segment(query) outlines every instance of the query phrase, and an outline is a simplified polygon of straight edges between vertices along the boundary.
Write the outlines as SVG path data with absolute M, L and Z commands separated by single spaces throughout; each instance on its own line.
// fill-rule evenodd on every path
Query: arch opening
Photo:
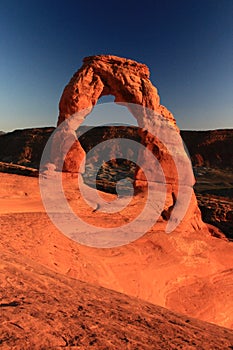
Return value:
M 127 194 L 133 185 L 135 176 L 136 166 L 136 161 L 138 154 L 135 149 L 129 148 L 127 155 L 134 158 L 135 162 L 128 159 L 124 158 L 123 153 L 120 149 L 117 149 L 115 145 L 111 144 L 111 140 L 117 138 L 121 138 L 133 140 L 140 143 L 137 121 L 126 106 L 116 103 L 110 102 L 105 98 L 100 98 L 96 105 L 92 109 L 91 113 L 87 115 L 83 122 L 77 130 L 77 134 L 80 143 L 86 154 L 85 167 L 85 171 L 83 175 L 84 182 L 88 185 L 104 192 L 117 193 L 117 189 L 121 188 L 121 193 Z M 103 158 L 102 164 L 99 163 L 100 154 Z M 98 150 L 91 152 L 98 144 Z M 113 101 L 114 97 L 111 94 L 109 100 Z M 110 141 L 108 145 L 102 142 L 107 140 Z M 120 182 L 119 187 L 117 184 Z M 106 103 L 100 103 L 106 101 Z M 117 153 L 117 159 L 115 156 Z
M 94 126 L 111 125 L 115 125 L 122 126 L 127 125 L 138 126 L 137 120 L 125 105 L 114 102 L 115 96 L 113 95 L 105 95 L 98 99 L 96 104 L 93 107 L 91 111 L 84 119 L 82 123 L 79 127 L 86 126 Z

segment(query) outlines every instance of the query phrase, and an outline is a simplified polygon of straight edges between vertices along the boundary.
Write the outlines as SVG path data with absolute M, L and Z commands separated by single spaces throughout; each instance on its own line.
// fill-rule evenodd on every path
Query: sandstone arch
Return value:
M 82 67 L 76 72 L 64 90 L 59 105 L 59 111 L 58 126 L 75 113 L 87 109 L 92 109 L 95 105 L 100 97 L 107 95 L 111 95 L 115 96 L 115 102 L 123 103 L 125 102 L 140 105 L 156 112 L 169 121 L 170 125 L 177 129 L 175 120 L 173 116 L 164 106 L 160 105 L 160 99 L 157 90 L 152 84 L 149 79 L 150 74 L 147 66 L 132 60 L 108 55 L 98 55 L 84 58 Z M 79 142 L 75 141 L 73 146 L 66 158 L 64 162 L 63 170 L 71 172 L 75 172 L 79 171 L 79 162 L 86 156 Z M 135 113 L 135 110 L 131 110 L 132 115 L 135 117 L 140 128 L 146 127 L 147 121 L 147 116 Z M 146 146 L 151 149 L 151 143 L 157 143 L 157 141 L 149 139 L 146 133 L 141 133 L 141 136 Z M 143 184 L 143 175 L 139 172 L 137 176 L 137 188 Z M 80 123 L 86 118 L 85 113 Z M 62 134 L 62 140 L 66 136 Z
M 72 172 L 83 172 L 79 165 L 85 157 L 85 153 L 77 139 L 74 127 L 72 127 L 72 121 L 76 118 L 75 113 L 83 111 L 75 122 L 76 129 L 90 112 L 99 98 L 105 95 L 111 95 L 115 96 L 115 102 L 123 103 L 125 102 L 143 106 L 145 113 L 138 113 L 136 108 L 132 108 L 128 107 L 138 123 L 140 136 L 145 149 L 160 151 L 156 155 L 165 173 L 166 181 L 167 195 L 165 216 L 167 219 L 176 203 L 178 192 L 183 192 L 183 201 L 186 193 L 190 193 L 190 189 L 194 183 L 194 179 L 192 173 L 187 180 L 185 170 L 181 176 L 178 176 L 174 160 L 167 148 L 162 142 L 148 132 L 150 124 L 153 124 L 154 112 L 159 115 L 162 121 L 166 121 L 166 127 L 162 132 L 165 137 L 166 142 L 170 149 L 177 149 L 176 154 L 176 165 L 179 161 L 179 168 L 184 168 L 187 164 L 187 156 L 184 149 L 174 117 L 165 107 L 161 105 L 157 90 L 152 84 L 149 79 L 150 74 L 147 66 L 132 60 L 108 55 L 98 55 L 84 58 L 82 67 L 76 72 L 64 90 L 59 105 L 58 131 L 53 138 L 52 153 L 56 153 L 57 157 L 53 157 L 57 169 Z M 156 169 L 146 162 L 143 165 L 144 155 L 143 151 L 138 155 L 143 169 L 137 169 L 135 176 L 134 187 L 141 190 L 145 189 L 147 185 L 143 170 L 147 170 L 151 174 L 147 180 L 151 182 L 158 182 L 154 176 Z M 68 153 L 65 146 L 67 141 L 72 139 L 73 145 Z M 176 205 L 177 211 L 182 210 L 182 208 Z M 62 127 L 64 120 L 66 126 Z M 148 110 L 153 111 L 153 113 L 148 113 Z M 197 207 L 195 203 L 195 212 Z
M 149 79 L 150 74 L 147 66 L 132 60 L 108 55 L 98 55 L 84 58 L 82 67 L 76 72 L 64 90 L 59 105 L 59 114 L 58 125 L 68 118 L 74 113 L 87 108 L 92 107 L 96 104 L 99 98 L 105 95 L 111 95 L 115 96 L 115 102 L 125 102 L 138 104 L 156 111 L 170 121 L 172 125 L 176 124 L 174 117 L 164 106 L 160 105 L 160 100 L 156 89 L 152 84 Z M 143 119 L 137 121 L 139 126 L 143 126 Z
M 185 152 L 174 117 L 165 107 L 161 105 L 157 90 L 152 84 L 149 79 L 149 70 L 147 66 L 132 60 L 108 55 L 98 55 L 84 58 L 82 67 L 76 72 L 64 90 L 59 105 L 58 129 L 52 141 L 51 157 L 58 170 L 62 170 L 70 172 L 82 172 L 79 166 L 85 155 L 85 153 L 77 139 L 75 131 L 72 125 L 73 115 L 78 112 L 86 110 L 78 115 L 78 123 L 74 122 L 77 128 L 91 111 L 99 98 L 105 95 L 111 95 L 115 96 L 115 102 L 124 103 L 126 102 L 145 107 L 144 111 L 147 109 L 154 111 L 153 113 L 137 113 L 137 109 L 129 107 L 130 111 L 137 120 L 142 142 L 145 148 L 155 152 L 164 171 L 165 171 L 167 194 L 167 198 L 165 206 L 165 219 L 171 218 L 170 222 L 174 222 L 185 215 L 187 206 L 189 210 L 189 216 L 193 225 L 202 225 L 200 214 L 192 187 L 194 183 L 193 173 L 187 179 L 185 170 L 177 175 L 177 169 L 174 163 L 174 159 L 171 155 L 166 146 L 170 147 L 171 150 L 176 147 L 176 142 L 180 144 L 176 153 L 176 166 L 179 162 L 178 168 L 185 168 L 188 158 Z M 154 113 L 155 111 L 162 121 L 166 121 L 166 127 L 162 132 L 167 145 L 165 145 L 148 132 L 148 125 L 153 124 Z M 142 170 L 138 169 L 135 175 L 134 187 L 140 189 L 146 188 L 147 184 Z M 158 181 L 153 179 L 155 170 L 147 161 L 143 169 L 147 168 L 151 174 L 151 178 L 146 178 L 150 183 Z M 67 139 L 72 139 L 73 145 L 68 152 L 63 152 L 66 156 L 62 156 L 61 149 L 67 151 L 65 145 Z M 142 165 L 143 163 L 144 155 L 143 152 L 139 155 Z M 189 202 L 191 196 L 193 205 L 189 208 Z M 62 128 L 64 120 L 67 126 Z M 170 138 L 169 132 L 172 130 L 173 134 Z M 187 205 L 183 205 L 188 201 Z

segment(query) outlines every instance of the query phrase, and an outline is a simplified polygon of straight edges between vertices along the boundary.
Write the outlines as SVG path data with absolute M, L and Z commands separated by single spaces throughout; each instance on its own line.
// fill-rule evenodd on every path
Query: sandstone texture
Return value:
M 192 206 L 194 226 L 199 226 L 203 224 L 200 216 L 200 212 L 196 204 L 195 197 L 192 187 L 195 183 L 190 161 L 185 151 L 174 117 L 165 107 L 160 105 L 160 100 L 156 89 L 149 80 L 149 70 L 147 66 L 132 60 L 108 55 L 101 55 L 84 58 L 82 67 L 74 75 L 64 90 L 60 100 L 59 107 L 58 129 L 56 131 L 51 144 L 51 162 L 55 164 L 58 171 L 65 171 L 73 173 L 84 172 L 85 154 L 76 136 L 76 130 L 91 111 L 100 97 L 111 94 L 115 96 L 115 102 L 122 104 L 131 103 L 127 107 L 135 118 L 139 126 L 138 130 L 143 148 L 139 149 L 133 184 L 136 191 L 145 191 L 153 186 L 160 187 L 158 194 L 159 198 L 163 197 L 163 188 L 166 187 L 166 198 L 163 210 L 164 218 L 171 219 L 174 225 L 185 213 L 185 208 L 187 203 Z
M 199 207 L 202 213 L 202 215 L 205 221 L 219 228 L 228 238 L 233 239 L 233 202 L 232 198 L 219 197 L 219 196 L 207 194 L 201 194 L 203 195 L 198 194 L 197 197 Z
M 37 178 L 0 173 L 1 186 L 0 193 L 1 257 L 0 261 L 1 273 L 1 314 L 0 340 L 2 348 L 7 349 L 16 346 L 16 349 L 44 348 L 76 346 L 85 349 L 93 346 L 101 348 L 101 341 L 105 348 L 125 348 L 160 349 L 178 348 L 223 349 L 232 346 L 232 332 L 194 321 L 190 317 L 224 326 L 233 329 L 233 307 L 232 303 L 233 283 L 232 261 L 233 243 L 213 236 L 206 230 L 193 228 L 189 217 L 171 234 L 164 233 L 165 223 L 161 220 L 142 237 L 136 241 L 124 246 L 110 249 L 99 249 L 87 247 L 73 241 L 60 232 L 50 220 L 42 204 Z M 78 215 L 91 224 L 104 227 L 118 226 L 133 219 L 143 204 L 143 194 L 136 196 L 133 202 L 121 213 L 110 214 L 91 210 L 80 198 L 80 193 L 77 189 L 77 178 L 63 172 L 65 194 L 69 204 Z M 142 300 L 173 310 L 173 314 L 150 304 L 145 304 Z M 115 195 L 99 193 L 111 201 Z M 117 294 L 102 288 L 100 286 L 122 293 Z M 123 293 L 137 298 L 127 298 Z M 186 316 L 174 315 L 180 312 Z
M 194 179 L 193 172 L 185 172 L 191 163 L 185 150 L 173 116 L 160 104 L 156 88 L 149 82 L 149 72 L 147 67 L 134 61 L 111 56 L 94 56 L 84 59 L 84 64 L 66 87 L 60 101 L 58 126 L 49 143 L 49 151 L 43 159 L 39 188 L 38 178 L 0 173 L 0 180 L 5 185 L 0 187 L 1 262 L 1 295 L 0 308 L 5 311 L 1 316 L 0 346 L 4 349 L 88 348 L 119 349 L 223 349 L 232 348 L 232 331 L 215 326 L 217 325 L 233 329 L 233 274 L 232 265 L 233 243 L 227 240 L 218 229 L 203 222 L 193 189 Z M 84 199 L 78 179 L 79 173 L 83 173 L 83 179 L 90 184 L 93 179 L 87 177 L 88 168 L 93 172 L 100 153 L 85 156 L 90 147 L 92 137 L 103 139 L 104 130 L 78 138 L 76 130 L 96 103 L 98 98 L 107 94 L 113 94 L 117 102 L 123 103 L 130 102 L 141 108 L 128 107 L 138 122 L 139 128 L 130 129 L 130 135 L 145 148 L 136 155 L 141 166 L 127 161 L 122 153 L 115 159 L 113 149 L 100 151 L 110 153 L 110 163 L 104 161 L 97 177 L 108 188 L 112 186 L 112 193 L 97 192 L 98 200 L 94 208 Z M 143 223 L 149 221 L 154 223 L 136 239 L 128 244 L 109 246 L 105 249 L 98 245 L 88 246 L 72 239 L 80 233 L 86 240 L 93 235 L 98 241 L 100 232 L 114 232 L 110 241 L 117 240 L 122 228 L 126 227 L 125 236 L 134 235 Z M 156 221 L 149 216 L 140 219 L 140 213 L 147 204 L 149 195 L 146 189 L 152 184 L 162 186 L 163 181 L 166 186 L 166 201 Z M 107 212 L 97 205 L 105 200 L 106 206 L 127 196 L 116 195 L 117 181 L 128 177 L 134 185 L 133 195 L 126 207 L 119 211 Z M 34 142 L 16 154 L 21 159 L 20 172 L 34 160 L 38 162 L 38 154 L 33 156 Z M 159 174 L 159 167 L 147 161 L 147 151 L 154 155 L 165 173 L 164 179 Z M 71 212 L 82 220 L 72 223 L 62 205 L 63 196 Z M 148 212 L 154 218 L 160 198 L 153 196 Z M 70 225 L 73 236 L 68 235 L 55 224 L 54 218 L 59 219 L 64 230 Z M 151 132 L 156 125 L 161 139 Z M 45 194 L 53 207 L 46 206 L 44 199 Z M 176 224 L 169 234 L 167 230 L 169 223 Z M 58 177 L 62 188 L 56 191 L 56 181 Z M 7 134 L 0 136 L 0 143 L 10 137 Z M 115 178 L 109 186 L 107 174 Z M 132 222 L 136 230 L 126 230 Z M 199 191 L 206 191 L 204 180 Z M 44 137 L 35 138 L 43 145 Z M 216 325 L 205 324 L 199 320 L 210 322 Z M 82 182 L 84 188 L 94 190 Z M 110 128 L 110 139 L 115 131 Z M 119 128 L 120 135 L 127 131 Z M 149 178 L 145 179 L 145 172 L 149 172 Z M 87 224 L 82 231 L 82 222 Z M 9 158 L 2 161 L 11 163 Z M 231 213 L 225 218 L 232 219 Z M 126 149 L 132 153 L 133 149 Z
M 156 111 L 170 121 L 172 125 L 176 125 L 175 119 L 172 115 L 164 106 L 160 105 L 160 100 L 156 89 L 149 80 L 149 70 L 147 66 L 132 60 L 108 55 L 98 55 L 84 58 L 82 67 L 74 75 L 67 86 L 65 88 L 60 101 L 59 108 L 59 116 L 58 125 L 75 113 L 82 110 L 92 108 L 100 97 L 111 94 L 115 96 L 115 101 L 120 103 L 124 102 L 138 104 Z M 135 116 L 138 120 L 139 126 L 143 127 L 144 122 L 141 116 Z
M 59 113 L 58 126 L 77 112 L 83 112 L 83 114 L 78 116 L 76 122 L 76 129 L 82 122 L 88 113 L 89 114 L 99 98 L 105 95 L 111 95 L 115 96 L 115 102 L 122 103 L 129 103 L 142 106 L 157 113 L 172 126 L 177 129 L 175 120 L 173 116 L 165 107 L 160 105 L 160 100 L 156 89 L 149 80 L 149 70 L 147 66 L 132 60 L 108 55 L 101 55 L 84 58 L 82 67 L 74 75 L 64 90 L 59 105 Z M 138 111 L 136 107 L 132 106 L 130 107 L 131 112 L 136 119 L 140 128 L 139 131 L 145 147 L 153 151 L 153 144 L 158 152 L 158 148 L 163 154 L 160 158 L 165 161 L 164 154 L 168 154 L 167 150 L 162 150 L 162 145 L 158 143 L 154 135 L 149 135 L 148 129 L 150 130 L 150 124 L 154 122 L 154 115 L 147 112 L 148 110 Z M 78 164 L 73 164 L 70 158 L 73 158 L 73 150 L 67 156 L 64 163 L 64 167 L 67 171 L 78 172 Z M 135 187 L 145 187 L 143 174 L 139 169 L 136 175 Z M 81 158 L 85 156 L 81 152 L 77 141 L 75 141 L 79 153 Z M 170 177 L 174 180 L 175 175 L 173 170 L 169 168 Z M 56 141 L 60 138 L 61 143 L 65 136 L 58 134 Z M 172 163 L 170 159 L 166 163 L 167 170 Z M 143 152 L 139 157 L 144 160 L 145 156 Z M 144 162 L 143 166 L 147 168 L 149 165 Z
M 230 349 L 233 342 L 233 331 L 228 329 L 182 315 L 133 297 L 128 296 L 102 287 L 80 281 L 63 274 L 57 273 L 33 260 L 24 257 L 21 251 L 16 255 L 4 248 L 1 252 L 0 264 L 1 262 L 0 287 L 1 296 L 0 307 L 0 348 L 6 350 L 14 349 L 19 350 L 65 349 L 79 349 L 83 350 L 94 349 L 142 349 L 146 350 L 161 349 L 196 349 L 203 350 L 214 349 L 218 350 Z
M 45 128 L 35 128 L 14 130 L 14 131 L 0 135 L 0 160 L 1 162 L 17 164 L 23 166 L 39 169 L 40 162 L 43 150 L 49 138 L 54 130 L 53 126 Z

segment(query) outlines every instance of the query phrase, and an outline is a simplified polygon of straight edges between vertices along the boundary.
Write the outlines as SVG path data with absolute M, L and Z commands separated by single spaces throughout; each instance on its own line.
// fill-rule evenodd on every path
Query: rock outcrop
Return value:
M 212 349 L 230 349 L 233 342 L 233 330 L 221 327 L 170 311 L 137 298 L 92 284 L 80 281 L 62 273 L 56 273 L 49 268 L 24 256 L 22 250 L 18 250 L 16 254 L 12 253 L 9 247 L 3 247 L 1 251 L 1 264 L 2 268 L 0 289 L 1 293 L 0 314 L 1 330 L 0 349 L 10 349 L 38 350 L 45 349 L 122 349 L 197 349 L 201 350 Z
M 23 166 L 39 169 L 39 166 L 43 150 L 49 138 L 54 130 L 54 127 L 46 127 L 42 128 L 38 128 L 22 129 L 15 130 L 11 132 L 0 135 L 0 160 L 1 162 L 17 164 Z
M 108 55 L 101 55 L 84 58 L 82 67 L 74 75 L 64 90 L 59 105 L 59 113 L 58 126 L 77 112 L 83 111 L 83 115 L 79 114 L 76 126 L 79 126 L 95 105 L 100 97 L 111 94 L 115 97 L 115 102 L 120 103 L 128 103 L 142 106 L 158 114 L 172 126 L 177 129 L 175 120 L 173 116 L 164 106 L 160 105 L 160 100 L 156 89 L 149 80 L 149 70 L 147 66 L 132 60 Z M 147 148 L 152 149 L 154 144 L 157 152 L 158 146 L 158 142 L 153 135 L 149 135 L 146 130 L 150 130 L 150 124 L 154 122 L 154 116 L 149 113 L 145 110 L 138 110 L 132 106 L 127 106 L 137 121 L 140 128 L 139 132 L 144 144 Z M 67 155 L 64 161 L 64 170 L 72 172 L 79 172 L 78 163 L 73 163 L 75 149 L 78 149 L 79 159 L 84 157 L 80 148 L 79 141 L 75 140 L 72 149 Z M 136 176 L 135 187 L 145 186 L 143 174 L 139 170 Z M 63 131 L 63 135 L 58 135 L 57 139 L 61 138 L 61 143 L 65 136 Z M 140 158 L 143 159 L 145 155 L 143 153 Z M 55 145 L 55 153 L 58 148 Z M 175 176 L 172 171 L 172 176 Z
M 233 206 L 232 195 L 232 191 L 233 177 L 230 170 L 231 158 L 229 155 L 233 146 L 229 146 L 230 140 L 233 140 L 233 129 L 227 129 L 225 130 L 199 131 L 181 131 L 182 137 L 188 149 L 195 171 L 195 177 L 197 182 L 194 189 L 197 196 L 198 205 L 201 210 L 203 220 L 221 229 L 228 238 L 233 238 L 233 227 L 231 214 Z M 117 126 L 106 126 L 93 128 L 86 126 L 81 126 L 78 131 L 77 135 L 82 147 L 87 155 L 86 163 L 85 182 L 92 186 L 94 180 L 99 190 L 115 193 L 116 181 L 123 178 L 130 178 L 133 182 L 135 166 L 132 162 L 120 159 L 116 161 L 108 162 L 107 166 L 100 169 L 96 180 L 92 175 L 98 160 L 98 153 L 94 156 L 89 156 L 89 151 L 94 147 L 103 141 L 112 138 L 128 138 L 137 142 L 142 142 L 137 127 Z M 40 128 L 17 130 L 5 134 L 0 136 L 0 172 L 16 173 L 23 175 L 37 176 L 41 157 L 44 146 L 54 130 L 54 128 L 50 127 L 48 128 Z M 197 160 L 197 153 L 201 154 L 204 161 L 204 166 L 210 165 L 210 168 L 202 168 Z M 221 149 L 221 161 L 220 163 L 218 155 Z M 213 140 L 209 144 L 203 140 Z M 229 171 L 221 170 L 229 167 Z M 221 142 L 221 148 L 218 146 Z
M 233 157 L 232 153 L 233 147 L 233 129 L 218 129 L 220 130 L 196 131 L 181 131 L 181 135 L 189 151 L 192 160 L 193 166 L 197 166 L 213 168 L 226 169 L 233 169 Z
M 205 221 L 206 222 L 215 226 L 219 228 L 229 239 L 233 240 L 233 202 L 232 198 L 223 197 L 214 195 L 206 194 L 197 194 L 197 198 L 199 207 L 202 213 L 202 216 Z
M 176 312 L 186 314 L 189 320 L 193 317 L 218 324 L 233 329 L 233 306 L 232 302 L 233 284 L 232 258 L 233 252 L 233 243 L 207 235 L 203 229 L 194 231 L 186 224 L 169 234 L 164 233 L 166 222 L 160 222 L 142 237 L 128 245 L 107 249 L 97 249 L 78 244 L 61 233 L 49 218 L 42 201 L 37 179 L 0 173 L 0 182 L 5 185 L 0 187 L 0 216 L 1 238 L 0 245 L 2 269 L 0 287 L 2 310 L 0 314 L 2 324 L 1 331 L 7 332 L 0 340 L 12 336 L 10 344 L 13 348 L 15 338 L 19 349 L 27 349 L 24 342 L 40 340 L 55 334 L 54 331 L 76 335 L 82 323 L 89 329 L 97 331 L 96 317 L 102 319 L 104 329 L 107 324 L 112 324 L 115 301 L 112 293 L 109 297 L 110 303 L 108 307 L 105 300 L 95 309 L 96 301 L 101 301 L 105 290 L 93 291 L 87 286 L 83 295 L 78 280 L 105 287 L 129 295 L 160 305 Z M 77 189 L 77 176 L 64 173 L 62 178 L 69 178 L 64 182 L 64 190 L 72 210 L 92 225 L 102 227 L 121 226 L 136 216 L 140 207 L 143 194 L 135 196 L 134 200 L 121 215 L 114 213 L 109 218 L 109 213 L 94 212 L 88 208 L 85 202 L 80 200 L 80 193 Z M 124 314 L 128 316 L 130 310 L 138 316 L 141 310 L 130 301 L 128 310 L 124 301 L 118 294 L 116 312 L 120 313 L 119 304 L 124 306 Z M 132 332 L 138 334 L 139 329 L 133 332 L 129 318 L 126 318 L 122 325 L 125 331 Z M 75 309 L 81 301 L 84 309 L 83 320 L 80 313 L 75 318 Z M 148 323 L 147 327 L 143 322 L 143 330 L 156 334 Z M 172 346 L 176 348 L 188 348 L 187 337 L 185 337 L 185 344 Z M 115 195 L 99 193 L 110 200 L 114 200 Z M 108 315 L 105 321 L 101 313 L 100 308 Z M 119 330 L 122 313 L 116 321 Z M 101 326 L 97 338 L 101 340 L 102 328 Z M 149 344 L 149 349 L 153 348 L 154 337 Z M 80 336 L 86 340 L 91 333 Z M 22 341 L 21 348 L 18 344 L 18 335 Z M 186 329 L 179 322 L 178 329 Z M 173 348 L 166 341 L 165 348 Z M 216 344 L 211 344 L 211 349 L 217 349 Z M 88 316 L 88 304 L 92 313 Z M 125 347 L 117 343 L 117 349 Z M 24 329 L 19 328 L 11 323 L 16 323 Z M 59 283 L 66 277 L 63 286 Z M 202 348 L 196 343 L 193 348 Z M 158 325 L 163 325 L 165 321 L 160 321 Z M 203 345 L 203 349 L 209 349 L 207 345 Z M 226 349 L 222 344 L 219 349 Z M 45 348 L 51 346 L 43 343 Z M 203 344 L 203 333 L 200 340 Z M 217 332 L 215 338 L 220 339 Z M 110 307 L 111 315 L 107 314 Z M 29 347 L 34 349 L 32 342 Z M 21 333 L 15 334 L 16 329 Z M 132 348 L 137 349 L 136 343 Z M 149 332 L 145 336 L 148 340 Z M 2 343 L 4 349 L 6 342 Z M 156 315 L 155 309 L 152 314 Z M 62 299 L 64 306 L 62 310 Z M 39 336 L 43 333 L 44 337 Z
M 115 96 L 115 101 L 120 103 L 124 102 L 138 104 L 148 108 L 157 112 L 170 121 L 172 125 L 176 125 L 174 117 L 164 106 L 160 105 L 160 100 L 156 89 L 152 84 L 149 79 L 150 74 L 147 66 L 132 60 L 108 55 L 98 55 L 84 58 L 82 67 L 74 75 L 68 84 L 65 88 L 60 101 L 59 108 L 59 112 L 58 126 L 73 114 L 77 112 L 94 106 L 97 102 L 99 98 L 105 95 L 111 95 Z M 139 119 L 138 122 L 140 127 L 144 124 L 143 120 Z
M 39 173 L 39 172 L 37 169 L 19 165 L 17 164 L 13 164 L 4 162 L 0 162 L 0 172 L 7 173 L 16 174 L 20 175 L 29 176 L 38 177 Z
M 147 66 L 132 60 L 106 55 L 85 57 L 83 65 L 72 78 L 64 90 L 60 101 L 59 108 L 58 128 L 53 139 L 51 149 L 51 158 L 58 170 L 72 172 L 83 172 L 80 166 L 85 160 L 85 153 L 76 137 L 75 131 L 81 124 L 85 118 L 89 114 L 99 98 L 110 94 L 115 96 L 115 102 L 125 105 L 136 119 L 139 127 L 138 131 L 143 147 L 138 152 L 138 166 L 135 171 L 134 188 L 138 191 L 146 191 L 151 186 L 160 186 L 159 197 L 163 196 L 164 187 L 166 187 L 165 216 L 175 222 L 185 215 L 186 208 L 191 198 L 195 197 L 192 188 L 194 184 L 194 179 L 191 168 L 191 163 L 184 149 L 176 122 L 173 116 L 164 106 L 160 105 L 160 100 L 156 89 L 149 80 L 149 70 Z M 194 204 L 193 217 L 201 224 L 196 204 Z M 152 153 L 157 160 L 153 160 Z M 190 204 L 196 202 L 191 200 Z
M 180 131 L 183 140 L 188 150 L 194 167 L 204 167 L 220 169 L 232 169 L 233 129 L 225 129 L 223 130 L 195 131 L 183 130 Z M 13 163 L 38 169 L 44 146 L 54 130 L 54 127 L 46 127 L 42 128 L 34 128 L 17 130 L 6 133 L 0 133 L 0 162 Z M 82 139 L 79 140 L 86 153 L 95 145 L 99 143 L 103 140 L 120 137 L 133 139 L 137 142 L 141 142 L 141 138 L 136 127 L 119 126 L 97 127 L 96 128 L 81 126 Z M 89 129 L 93 129 L 90 135 L 85 133 Z M 79 138 L 79 129 L 78 136 Z

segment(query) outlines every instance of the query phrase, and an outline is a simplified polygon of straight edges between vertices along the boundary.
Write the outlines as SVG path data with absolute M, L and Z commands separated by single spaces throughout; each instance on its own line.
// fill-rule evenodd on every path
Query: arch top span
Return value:
M 145 64 L 139 63 L 133 60 L 110 55 L 98 55 L 84 58 L 82 67 L 76 72 L 64 90 L 59 105 L 59 112 L 58 125 L 75 113 L 85 109 L 90 110 L 94 107 L 100 97 L 107 95 L 113 95 L 115 98 L 115 102 L 122 103 L 132 103 L 141 105 L 156 112 L 168 120 L 172 125 L 176 127 L 176 122 L 172 114 L 164 106 L 160 105 L 160 99 L 157 90 L 153 85 L 149 79 L 150 74 L 149 69 Z M 139 126 L 143 126 L 143 120 L 138 120 L 138 116 L 134 115 L 138 122 Z

